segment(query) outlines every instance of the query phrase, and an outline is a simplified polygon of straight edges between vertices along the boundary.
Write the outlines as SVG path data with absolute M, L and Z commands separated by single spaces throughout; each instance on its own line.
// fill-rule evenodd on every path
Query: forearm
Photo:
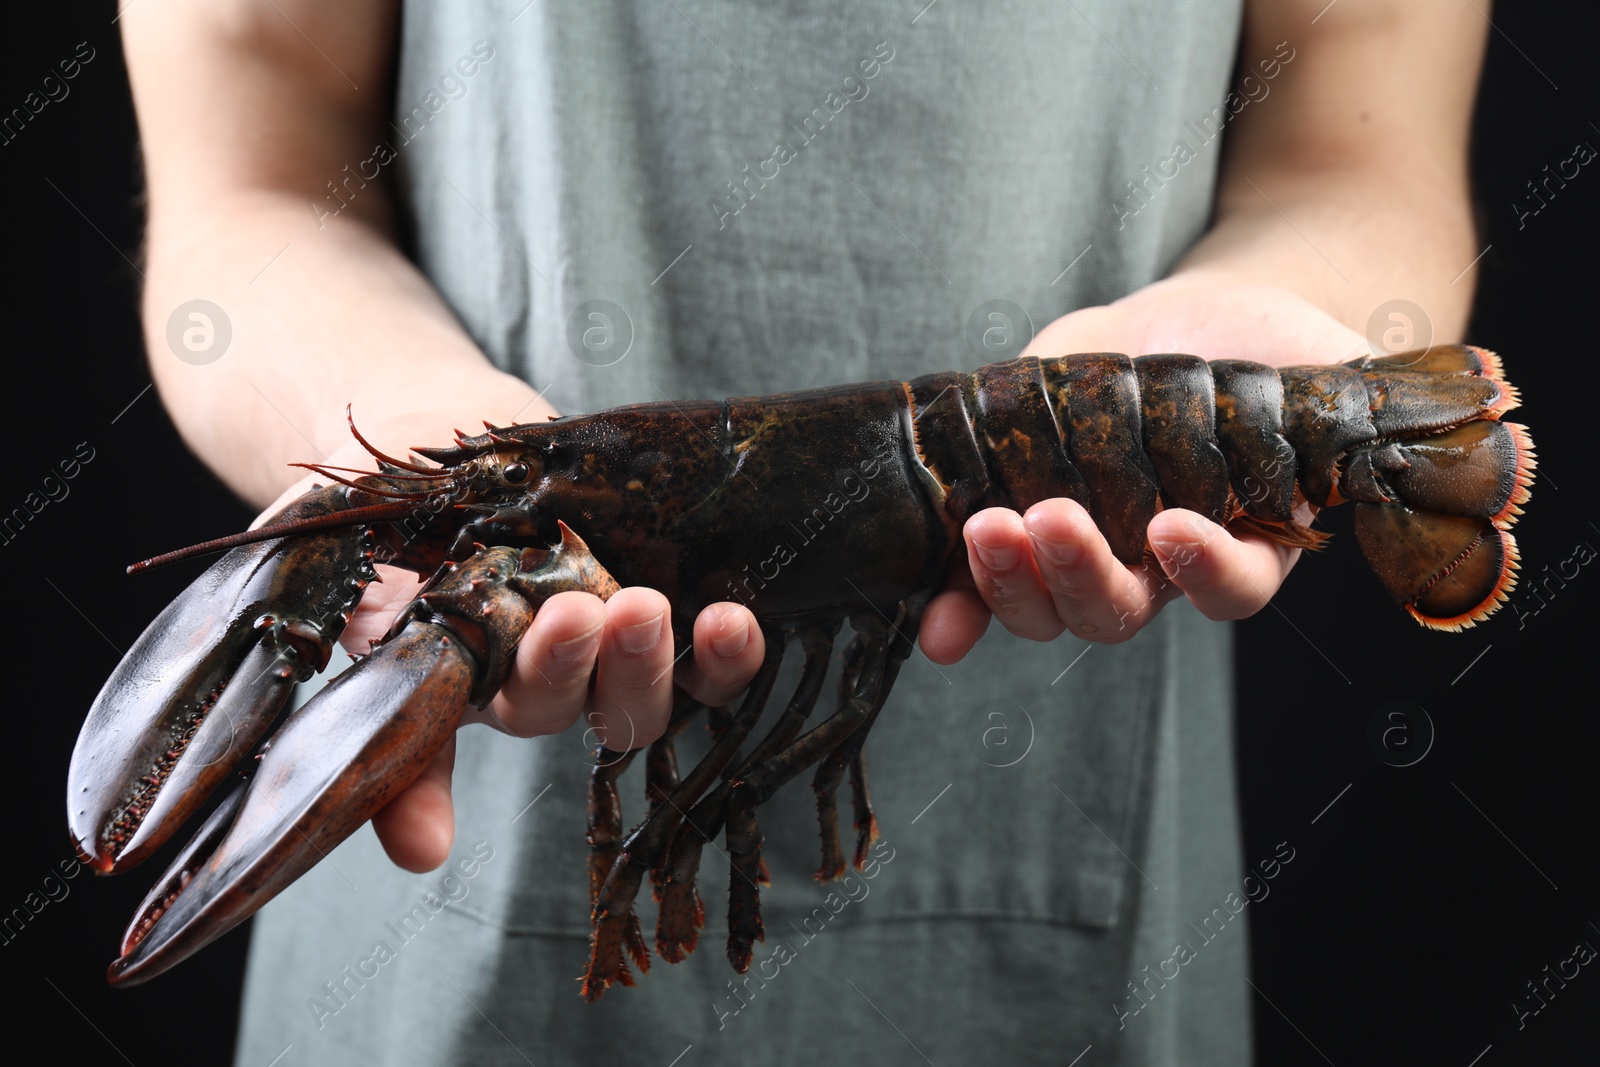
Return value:
M 260 506 L 296 480 L 288 462 L 318 460 L 350 440 L 343 421 L 346 404 L 379 447 L 399 451 L 412 444 L 445 443 L 452 426 L 539 420 L 548 412 L 526 384 L 493 369 L 431 287 L 395 246 L 386 173 L 342 185 L 385 134 L 399 12 L 396 0 L 347 0 L 334 6 L 310 0 L 167 0 L 164 4 L 131 6 L 121 23 L 144 154 L 149 212 L 143 309 L 153 377 L 183 437 L 236 491 Z M 225 352 L 191 354 L 168 344 L 168 324 L 176 309 L 192 299 L 210 300 L 228 320 L 232 340 Z M 350 200 L 337 213 L 308 206 L 323 203 L 330 181 Z
M 1240 66 L 1247 72 L 1258 57 L 1294 56 L 1271 83 L 1271 93 L 1241 112 L 1225 138 L 1214 227 L 1176 267 L 1175 276 L 1209 276 L 1288 289 L 1361 332 L 1373 311 L 1388 300 L 1406 299 L 1422 307 L 1438 340 L 1456 340 L 1465 326 L 1475 275 L 1468 267 L 1481 250 L 1475 239 L 1468 176 L 1467 148 L 1472 108 L 1488 24 L 1479 12 L 1449 0 L 1349 0 L 1331 8 L 1316 0 L 1254 0 L 1248 6 Z
M 238 493 L 261 506 L 298 477 L 290 462 L 317 460 L 350 438 L 344 423 L 345 404 L 376 433 L 380 447 L 400 449 L 412 444 L 443 443 L 452 426 L 539 420 L 551 411 L 526 383 L 493 369 L 427 282 L 380 229 L 359 220 L 327 218 L 320 229 L 301 198 L 256 189 L 194 211 L 166 212 L 159 197 L 152 206 L 143 312 L 153 374 L 168 409 L 190 446 Z M 215 302 L 231 320 L 232 342 L 222 358 L 198 366 L 176 358 L 167 345 L 167 319 L 175 307 L 198 294 Z M 405 415 L 427 411 L 427 421 L 403 441 Z

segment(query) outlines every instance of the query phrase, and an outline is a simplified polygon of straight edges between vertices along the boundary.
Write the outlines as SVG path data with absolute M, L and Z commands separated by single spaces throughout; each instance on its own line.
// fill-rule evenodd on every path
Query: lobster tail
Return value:
M 1373 444 L 1353 450 L 1341 464 L 1340 495 L 1355 500 L 1354 529 L 1361 550 L 1387 590 L 1417 621 L 1432 629 L 1461 630 L 1487 618 L 1514 589 L 1519 552 L 1510 530 L 1528 497 L 1536 462 L 1530 437 L 1523 426 L 1499 421 L 1499 415 L 1517 405 L 1516 391 L 1501 379 L 1498 358 L 1478 348 L 1457 345 L 1348 364 L 1366 378 L 1378 437 Z

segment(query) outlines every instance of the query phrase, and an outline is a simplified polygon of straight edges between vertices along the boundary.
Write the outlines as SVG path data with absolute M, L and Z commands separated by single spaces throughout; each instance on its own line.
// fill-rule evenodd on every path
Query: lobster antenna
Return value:
M 210 553 L 290 535 L 371 522 L 390 521 L 406 517 L 414 510 L 415 501 L 396 501 L 281 522 L 215 539 L 159 555 L 130 565 L 126 570 L 130 575 Z
M 300 463 L 293 463 L 289 466 L 310 470 L 340 484 L 370 495 L 403 500 L 424 500 L 429 494 L 426 489 L 422 489 L 406 491 L 382 489 L 370 484 L 363 484 L 332 472 L 341 468 L 328 467 L 320 464 Z M 356 472 L 364 474 L 368 472 Z
M 381 471 L 375 473 L 394 481 L 410 481 L 417 482 L 424 481 L 435 482 L 448 479 L 452 475 L 442 467 L 437 472 L 429 475 L 406 474 Z M 367 476 L 372 476 L 374 472 L 357 468 L 325 464 L 292 463 L 288 465 L 321 471 L 338 471 Z M 388 465 L 379 460 L 380 466 Z
M 438 468 L 426 468 L 391 457 L 382 452 L 365 439 L 356 426 L 353 420 L 352 405 L 347 404 L 347 422 L 354 437 L 361 446 L 377 459 L 413 473 L 428 475 L 434 475 L 438 474 Z

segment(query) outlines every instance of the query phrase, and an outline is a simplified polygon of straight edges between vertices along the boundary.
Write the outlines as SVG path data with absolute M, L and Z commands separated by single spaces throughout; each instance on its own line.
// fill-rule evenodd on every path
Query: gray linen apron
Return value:
M 751 3 L 746 0 L 514 0 L 477 4 L 415 0 L 404 5 L 396 116 L 383 150 L 353 169 L 395 177 L 415 257 L 486 352 L 571 413 L 640 401 L 755 394 L 977 366 L 1016 354 L 1033 328 L 1078 307 L 1106 302 L 1160 277 L 1206 227 L 1221 139 L 1213 134 L 1240 32 L 1238 0 L 1045 0 Z M 394 869 L 365 829 L 261 914 L 255 928 L 239 1064 L 564 1064 L 1072 1063 L 1236 1065 L 1250 1060 L 1246 914 L 1234 907 L 1242 875 L 1232 761 L 1229 633 L 1179 602 L 1129 644 L 1027 643 L 994 627 L 971 656 L 943 669 L 914 654 L 867 746 L 883 839 L 868 870 L 830 888 L 814 883 L 817 837 L 808 775 L 761 809 L 773 886 L 762 895 L 768 937 L 739 981 L 723 958 L 726 863 L 708 848 L 702 870 L 708 925 L 698 953 L 586 1006 L 576 984 L 587 954 L 584 818 L 587 742 L 578 732 L 521 742 L 480 728 L 463 733 L 456 770 L 457 846 L 446 870 L 418 877 Z M 639 770 L 622 782 L 629 823 L 643 810 Z M 706 743 L 699 728 L 679 748 L 691 760 Z M 795 655 L 773 701 L 795 682 Z M 1171 163 L 1180 139 L 1195 157 Z

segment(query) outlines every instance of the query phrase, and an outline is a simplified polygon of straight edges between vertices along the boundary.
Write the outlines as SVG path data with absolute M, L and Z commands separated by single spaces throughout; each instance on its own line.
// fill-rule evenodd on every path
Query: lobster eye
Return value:
M 514 462 L 504 467 L 501 475 L 508 484 L 517 485 L 527 481 L 531 472 L 529 467 L 526 463 Z

